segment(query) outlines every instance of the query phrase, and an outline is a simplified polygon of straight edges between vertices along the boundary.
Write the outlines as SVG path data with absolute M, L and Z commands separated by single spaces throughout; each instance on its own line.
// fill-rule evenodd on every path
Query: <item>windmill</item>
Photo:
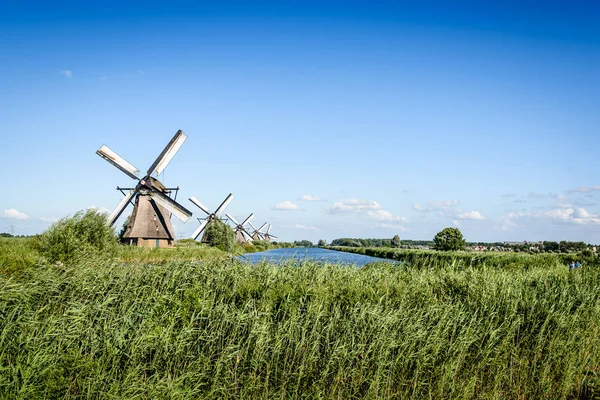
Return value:
M 252 221 L 248 221 L 248 222 L 250 226 L 253 230 L 251 236 L 253 240 L 265 240 L 264 234 L 262 231 L 262 229 L 267 225 L 266 221 L 260 228 L 257 229 L 251 222 Z
M 195 198 L 193 196 L 188 199 L 208 215 L 204 219 L 198 218 L 200 225 L 196 231 L 192 235 L 192 239 L 196 240 L 209 224 L 214 221 L 220 218 L 221 215 L 226 207 L 233 198 L 233 194 L 230 193 L 213 214 L 207 207 L 206 207 Z M 203 236 L 201 241 L 204 241 L 204 236 Z
M 269 224 L 267 229 L 266 233 L 263 234 L 265 240 L 269 242 L 271 241 L 271 238 L 277 239 L 277 237 L 273 235 L 270 234 L 271 226 L 273 225 Z
M 112 226 L 131 202 L 134 207 L 124 232 L 123 239 L 132 245 L 151 247 L 172 247 L 175 237 L 169 212 L 184 222 L 193 214 L 184 207 L 168 196 L 173 191 L 180 188 L 167 188 L 157 179 L 151 176 L 154 172 L 158 175 L 163 171 L 177 152 L 187 137 L 180 129 L 167 145 L 147 171 L 143 178 L 138 178 L 139 170 L 116 153 L 104 145 L 96 152 L 100 156 L 130 177 L 138 182 L 134 188 L 116 188 L 126 195 L 107 219 Z
M 229 220 L 230 220 L 235 224 L 234 231 L 236 235 L 236 241 L 240 244 L 247 242 L 252 242 L 253 240 L 251 234 L 246 230 L 245 225 L 253 218 L 254 214 L 252 212 L 240 225 L 230 214 L 225 214 Z

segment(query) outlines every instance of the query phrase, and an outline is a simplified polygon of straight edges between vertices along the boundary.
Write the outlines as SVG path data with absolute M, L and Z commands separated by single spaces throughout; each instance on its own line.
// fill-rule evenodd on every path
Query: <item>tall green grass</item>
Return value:
M 338 246 L 328 246 L 327 249 L 353 253 L 399 261 L 409 264 L 412 268 L 445 268 L 449 266 L 472 267 L 482 267 L 486 266 L 498 268 L 513 269 L 545 268 L 551 266 L 558 265 L 567 266 L 570 260 L 578 260 L 589 266 L 600 267 L 600 258 L 593 253 L 589 255 L 585 254 L 546 253 L 534 254 L 522 253 L 447 251 L 423 250 L 413 250 L 379 247 L 373 248 Z
M 224 260 L 203 262 L 129 263 L 88 259 L 73 265 L 28 268 L 20 281 L 0 275 L 0 398 L 266 398 L 396 399 L 419 398 L 482 398 L 486 399 L 527 398 L 591 398 L 600 394 L 600 272 L 588 267 L 571 273 L 561 266 L 523 269 L 504 269 L 485 264 L 476 268 L 456 265 L 433 269 L 375 264 L 360 269 L 307 263 L 297 266 L 248 265 Z

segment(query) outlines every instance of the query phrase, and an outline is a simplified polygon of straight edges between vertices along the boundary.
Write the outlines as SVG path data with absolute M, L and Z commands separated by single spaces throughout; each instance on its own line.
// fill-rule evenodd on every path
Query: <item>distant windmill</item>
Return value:
M 248 222 L 253 231 L 251 234 L 251 238 L 252 236 L 253 240 L 265 240 L 264 234 L 262 231 L 262 229 L 267 225 L 266 221 L 260 228 L 257 229 L 250 221 Z
M 206 207 L 195 198 L 190 196 L 189 200 L 202 210 L 207 216 L 203 218 L 198 218 L 200 225 L 196 231 L 192 235 L 192 239 L 196 240 L 209 224 L 216 220 L 220 218 L 221 215 L 227 206 L 231 201 L 233 199 L 233 195 L 230 193 L 227 197 L 216 210 L 213 214 L 207 207 Z M 204 235 L 203 235 L 201 241 L 204 241 Z
M 273 235 L 270 234 L 271 226 L 273 225 L 269 224 L 267 229 L 266 233 L 263 234 L 265 240 L 269 242 L 271 241 L 271 238 L 277 239 L 277 237 Z
M 234 230 L 236 235 L 236 241 L 240 244 L 247 242 L 252 242 L 253 240 L 251 235 L 244 226 L 255 216 L 252 212 L 240 225 L 230 214 L 226 214 L 227 218 L 235 224 Z
M 154 172 L 158 175 L 163 171 L 177 152 L 187 137 L 180 129 L 174 136 L 148 170 L 143 178 L 138 178 L 139 170 L 116 153 L 104 145 L 96 152 L 100 156 L 130 177 L 138 182 L 134 188 L 116 188 L 126 195 L 109 217 L 109 222 L 112 226 L 130 203 L 135 205 L 124 233 L 123 238 L 130 244 L 139 246 L 156 247 L 172 247 L 175 236 L 170 219 L 170 212 L 185 223 L 192 213 L 167 195 L 179 188 L 167 188 L 157 179 L 151 176 Z

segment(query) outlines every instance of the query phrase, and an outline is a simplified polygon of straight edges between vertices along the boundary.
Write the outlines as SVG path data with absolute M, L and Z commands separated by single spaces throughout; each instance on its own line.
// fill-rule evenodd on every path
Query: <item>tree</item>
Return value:
M 318 242 L 318 247 L 322 247 L 326 246 L 326 240 L 322 239 L 321 238 Z
M 395 234 L 391 241 L 391 247 L 395 248 L 399 248 L 401 245 L 401 241 L 399 235 Z
M 232 228 L 227 225 L 219 219 L 214 219 L 216 220 L 211 221 L 206 228 L 204 236 L 204 241 L 211 246 L 219 248 L 221 250 L 229 252 L 233 250 L 235 245 L 235 233 Z
M 434 238 L 434 248 L 437 250 L 447 251 L 450 250 L 462 250 L 466 244 L 462 234 L 459 229 L 455 228 L 447 227 L 441 231 L 436 234 Z

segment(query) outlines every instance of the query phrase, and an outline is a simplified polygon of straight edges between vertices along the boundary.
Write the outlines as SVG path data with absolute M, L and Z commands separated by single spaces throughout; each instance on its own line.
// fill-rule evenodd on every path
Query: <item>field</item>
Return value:
M 49 262 L 28 239 L 1 239 L 0 248 L 0 398 L 266 398 L 397 399 L 416 398 L 551 399 L 600 398 L 600 272 L 590 265 L 572 272 L 558 259 L 542 259 L 527 266 L 502 261 L 467 265 L 456 256 L 417 265 L 372 264 L 361 269 L 331 265 L 245 265 L 215 250 L 180 248 L 167 252 L 121 249 L 110 257 L 91 254 L 71 262 Z

